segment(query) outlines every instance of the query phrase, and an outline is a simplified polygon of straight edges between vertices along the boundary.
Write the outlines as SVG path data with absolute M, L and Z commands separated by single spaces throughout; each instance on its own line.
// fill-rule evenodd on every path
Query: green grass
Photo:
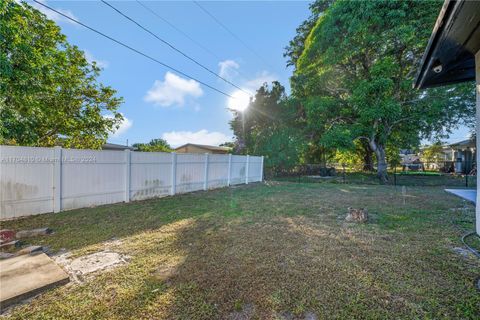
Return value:
M 442 173 L 431 171 L 400 171 L 395 173 L 398 175 L 405 175 L 422 176 L 441 176 L 442 174 Z
M 408 187 L 331 183 L 270 182 L 182 195 L 173 197 L 69 211 L 1 223 L 1 228 L 23 229 L 48 226 L 56 231 L 53 235 L 28 240 L 32 243 L 49 246 L 53 252 L 65 247 L 76 256 L 105 249 L 105 241 L 115 238 L 122 240 L 111 248 L 130 257 L 128 264 L 87 278 L 84 283 L 61 287 L 40 295 L 27 304 L 14 308 L 6 317 L 14 319 L 222 319 L 241 316 L 265 319 L 285 317 L 303 318 L 310 313 L 321 319 L 375 319 L 478 319 L 480 315 L 480 295 L 473 286 L 480 264 L 478 258 L 461 256 L 452 249 L 461 246 L 460 236 L 474 227 L 474 207 L 445 192 L 439 187 Z M 356 225 L 343 222 L 349 206 L 369 208 L 370 223 Z
M 469 176 L 467 181 L 466 176 L 448 174 L 444 174 L 436 172 L 397 172 L 394 176 L 394 172 L 389 172 L 389 178 L 388 185 L 407 186 L 437 186 L 447 188 L 467 188 L 476 188 L 476 176 Z M 306 183 L 339 183 L 369 185 L 378 185 L 381 183 L 375 173 L 357 172 L 346 172 L 345 175 L 341 172 L 337 172 L 337 175 L 332 177 L 323 177 L 321 178 L 309 176 L 298 176 L 276 177 L 275 181 Z

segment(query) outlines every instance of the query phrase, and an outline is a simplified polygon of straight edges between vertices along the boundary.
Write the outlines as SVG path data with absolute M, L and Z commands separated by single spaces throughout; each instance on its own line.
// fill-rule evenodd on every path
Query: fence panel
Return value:
M 223 187 L 227 186 L 228 182 L 228 178 L 229 158 L 228 156 L 222 155 L 210 154 L 209 157 L 208 180 L 207 186 L 209 189 Z
M 249 172 L 248 182 L 255 182 L 262 181 L 262 173 L 263 173 L 262 169 L 263 165 L 263 161 L 262 157 L 254 156 L 250 156 L 249 159 L 249 167 L 248 174 Z
M 125 152 L 113 151 L 62 149 L 62 160 L 61 182 L 62 190 L 62 210 L 66 210 L 91 206 L 115 203 L 124 201 L 125 189 Z
M 176 184 L 176 193 L 183 193 L 195 191 L 203 189 L 205 180 L 205 154 L 177 154 Z
M 0 220 L 35 214 L 60 211 L 92 206 L 137 200 L 227 186 L 233 184 L 262 181 L 263 169 L 263 157 L 210 154 L 176 154 L 156 152 L 152 153 L 146 152 L 84 150 L 72 149 L 0 146 Z
M 0 218 L 15 218 L 27 214 L 35 214 L 53 211 L 53 172 L 55 161 L 60 161 L 54 157 L 54 148 L 42 148 L 22 147 L 0 146 L 0 156 L 1 160 L 0 167 Z
M 171 165 L 172 167 L 172 157 L 170 153 L 154 152 L 131 152 L 130 177 L 130 199 L 135 200 L 140 200 L 149 198 L 170 195 L 172 184 Z
M 231 183 L 232 185 L 245 183 L 246 167 L 246 161 L 247 157 L 245 156 L 234 155 L 232 156 L 231 173 Z

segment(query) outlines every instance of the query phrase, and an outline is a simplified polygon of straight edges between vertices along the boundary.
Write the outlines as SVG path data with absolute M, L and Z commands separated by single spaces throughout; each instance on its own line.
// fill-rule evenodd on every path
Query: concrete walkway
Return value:
M 474 189 L 445 189 L 446 192 L 453 194 L 457 196 L 473 203 L 476 204 L 476 199 L 477 191 Z

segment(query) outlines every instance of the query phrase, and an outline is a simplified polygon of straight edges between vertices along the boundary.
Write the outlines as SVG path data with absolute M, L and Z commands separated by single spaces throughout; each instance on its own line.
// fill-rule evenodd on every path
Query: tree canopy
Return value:
M 387 181 L 387 162 L 396 163 L 399 157 L 399 149 L 419 147 L 421 139 L 439 139 L 445 137 L 460 124 L 471 125 L 475 114 L 474 85 L 469 83 L 425 90 L 413 90 L 413 80 L 441 5 L 439 1 L 368 1 L 316 0 L 310 7 L 312 15 L 298 27 L 296 35 L 286 48 L 287 66 L 294 66 L 294 71 L 291 80 L 292 94 L 287 98 L 284 88 L 278 83 L 273 83 L 270 89 L 266 84 L 260 88 L 250 105 L 243 113 L 235 112 L 231 126 L 237 138 L 236 147 L 244 152 L 266 155 L 266 165 L 278 170 L 300 163 L 326 163 L 328 159 L 360 167 L 365 170 L 373 170 L 375 158 L 377 172 L 382 181 Z
M 153 139 L 148 143 L 136 143 L 131 146 L 135 148 L 139 151 L 148 152 L 172 152 L 172 148 L 171 147 L 166 140 L 159 138 L 155 139 Z
M 43 14 L 25 3 L 18 3 L 13 0 L 0 1 L 0 143 L 33 146 L 52 146 L 60 142 L 66 147 L 85 148 L 99 148 L 106 140 L 109 134 L 117 129 L 123 118 L 117 110 L 123 99 L 116 96 L 115 90 L 98 82 L 100 69 L 95 63 L 88 63 L 84 53 L 75 46 L 70 44 L 57 25 Z
M 379 177 L 386 181 L 386 148 L 418 143 L 421 138 L 443 133 L 474 113 L 473 85 L 469 84 L 421 91 L 412 89 L 412 82 L 441 4 L 437 2 L 421 1 L 336 1 L 319 17 L 305 41 L 305 47 L 296 63 L 296 70 L 291 80 L 294 95 L 303 101 L 307 124 L 319 137 L 318 143 L 326 147 L 340 149 L 350 149 L 355 147 L 354 142 L 362 139 L 376 156 Z
M 236 137 L 235 146 L 236 152 L 255 155 L 265 155 L 265 166 L 276 173 L 299 163 L 300 150 L 303 146 L 301 132 L 298 130 L 296 122 L 296 109 L 292 107 L 292 101 L 288 100 L 285 93 L 285 88 L 278 82 L 274 81 L 269 87 L 266 83 L 257 90 L 254 98 L 250 103 L 247 109 L 242 112 L 238 111 L 234 111 L 234 118 L 230 123 L 232 129 Z

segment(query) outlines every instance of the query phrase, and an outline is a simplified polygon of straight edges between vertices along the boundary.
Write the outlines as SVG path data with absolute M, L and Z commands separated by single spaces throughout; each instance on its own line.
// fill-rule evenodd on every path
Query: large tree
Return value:
M 377 172 L 382 181 L 387 181 L 387 146 L 392 147 L 418 143 L 420 139 L 449 130 L 464 119 L 474 115 L 474 94 L 473 85 L 460 85 L 443 88 L 420 91 L 412 89 L 412 82 L 430 34 L 441 3 L 425 1 L 339 1 L 330 5 L 319 18 L 305 41 L 305 47 L 296 63 L 296 71 L 291 80 L 294 95 L 303 100 L 308 124 L 315 126 L 320 138 L 321 144 L 330 147 L 344 149 L 352 148 L 357 140 L 363 141 L 375 154 L 377 162 Z
M 273 172 L 281 172 L 299 163 L 302 148 L 304 140 L 296 123 L 296 109 L 291 105 L 295 102 L 287 98 L 284 87 L 278 82 L 274 81 L 269 87 L 266 83 L 258 89 L 248 108 L 243 111 L 234 111 L 234 118 L 230 123 L 232 130 L 236 136 L 235 145 L 235 151 L 239 153 L 265 156 L 265 166 Z
M 60 143 L 67 147 L 86 148 L 99 148 L 106 140 L 109 134 L 117 129 L 123 118 L 117 110 L 123 99 L 115 96 L 115 90 L 98 82 L 100 69 L 95 63 L 91 64 L 87 61 L 83 52 L 73 45 L 69 44 L 58 26 L 43 14 L 25 3 L 18 3 L 13 0 L 2 0 L 0 4 L 0 143 L 33 146 L 51 146 Z

